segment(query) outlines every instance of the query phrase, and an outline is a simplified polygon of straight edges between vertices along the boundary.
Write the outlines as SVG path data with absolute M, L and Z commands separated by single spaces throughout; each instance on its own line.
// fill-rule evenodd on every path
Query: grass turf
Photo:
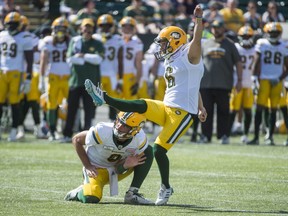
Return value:
M 191 144 L 187 136 L 182 139 L 182 143 L 176 144 L 168 154 L 170 159 L 170 182 L 174 189 L 174 193 L 166 206 L 141 206 L 123 205 L 123 199 L 124 195 L 131 182 L 131 175 L 119 183 L 119 195 L 115 197 L 109 197 L 109 187 L 104 187 L 104 196 L 100 204 L 84 204 L 77 202 L 67 202 L 63 200 L 66 193 L 81 184 L 82 180 L 81 171 L 82 166 L 71 144 L 50 143 L 45 140 L 26 139 L 27 143 L 9 143 L 0 140 L 0 215 L 38 215 L 115 215 L 225 215 L 288 215 L 288 148 L 282 145 L 286 137 L 277 135 L 274 140 L 280 145 L 272 146 L 246 146 L 239 143 L 239 137 L 231 139 L 231 145 L 222 145 L 217 142 L 213 144 L 203 145 Z M 160 186 L 160 178 L 155 159 L 151 170 L 140 190 L 148 199 L 155 200 Z

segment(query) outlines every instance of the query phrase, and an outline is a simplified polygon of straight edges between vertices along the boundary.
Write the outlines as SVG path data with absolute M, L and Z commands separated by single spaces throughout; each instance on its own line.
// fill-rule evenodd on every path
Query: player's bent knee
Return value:
M 157 157 L 167 153 L 167 150 L 161 146 L 157 144 L 154 144 L 153 149 L 154 156 L 157 158 Z

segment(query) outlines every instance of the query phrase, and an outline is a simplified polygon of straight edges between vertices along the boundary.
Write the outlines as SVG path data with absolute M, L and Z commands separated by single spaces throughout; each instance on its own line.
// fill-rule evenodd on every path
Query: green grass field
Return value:
M 88 215 L 165 215 L 288 215 L 288 148 L 282 145 L 286 137 L 278 135 L 274 138 L 278 145 L 274 146 L 246 146 L 239 143 L 239 138 L 233 138 L 231 145 L 222 145 L 217 142 L 208 145 L 190 144 L 188 136 L 184 137 L 181 144 L 176 144 L 169 153 L 171 184 L 175 190 L 167 206 L 135 206 L 123 204 L 123 197 L 130 184 L 131 176 L 119 183 L 119 195 L 115 197 L 109 197 L 109 187 L 105 188 L 103 200 L 98 204 L 84 204 L 77 202 L 67 202 L 63 200 L 66 193 L 81 184 L 82 180 L 81 171 L 82 166 L 71 144 L 50 143 L 44 140 L 26 139 L 27 143 L 9 143 L 0 140 L 0 215 L 10 216 L 31 215 L 39 216 Z M 155 160 L 150 172 L 140 191 L 149 199 L 155 200 L 160 186 L 160 178 Z

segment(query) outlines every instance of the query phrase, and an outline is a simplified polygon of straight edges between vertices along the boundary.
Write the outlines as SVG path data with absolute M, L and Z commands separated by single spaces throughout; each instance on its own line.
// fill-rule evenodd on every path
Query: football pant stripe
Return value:
M 179 137 L 183 131 L 190 123 L 193 120 L 192 115 L 193 114 L 188 113 L 187 114 L 183 119 L 172 135 L 168 140 L 167 143 L 172 143 L 176 142 L 176 141 Z

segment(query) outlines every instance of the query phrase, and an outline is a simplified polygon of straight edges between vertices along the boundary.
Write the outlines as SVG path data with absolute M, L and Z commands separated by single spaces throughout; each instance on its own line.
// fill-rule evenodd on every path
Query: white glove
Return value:
M 27 79 L 26 79 L 21 83 L 20 88 L 20 92 L 24 92 L 22 93 L 26 94 L 30 92 L 31 84 L 31 80 Z
M 45 77 L 44 76 L 40 76 L 39 83 L 38 84 L 38 88 L 41 93 L 45 93 L 46 88 L 44 87 L 46 87 L 45 84 Z

